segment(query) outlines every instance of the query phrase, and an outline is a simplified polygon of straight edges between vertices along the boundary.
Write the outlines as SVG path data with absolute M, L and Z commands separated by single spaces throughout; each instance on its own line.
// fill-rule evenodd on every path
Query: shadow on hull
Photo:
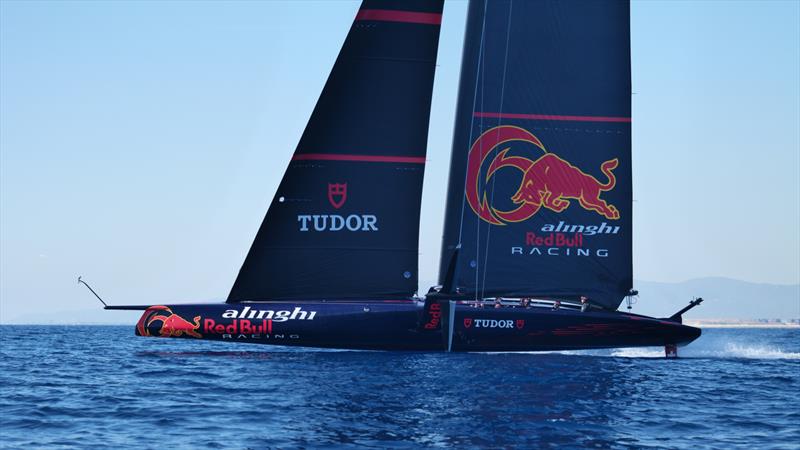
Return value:
M 427 312 L 422 303 L 410 300 L 394 302 L 258 302 L 238 304 L 196 304 L 151 306 L 145 310 L 136 327 L 136 334 L 142 336 L 188 338 L 280 345 L 349 349 L 424 351 L 545 351 L 650 346 L 678 346 L 688 344 L 701 335 L 701 329 L 683 325 L 675 321 L 619 312 L 593 311 L 582 312 L 565 308 L 557 310 L 535 307 L 479 308 L 455 302 L 435 303 Z

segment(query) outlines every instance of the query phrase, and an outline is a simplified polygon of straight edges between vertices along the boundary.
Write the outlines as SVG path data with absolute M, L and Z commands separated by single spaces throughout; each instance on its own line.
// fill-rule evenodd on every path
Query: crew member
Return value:
M 553 306 L 553 310 L 557 310 L 559 309 L 561 305 L 561 301 L 559 300 L 555 300 Z
M 588 299 L 586 296 L 582 296 L 580 297 L 581 307 L 581 312 L 585 312 L 588 308 L 589 306 Z

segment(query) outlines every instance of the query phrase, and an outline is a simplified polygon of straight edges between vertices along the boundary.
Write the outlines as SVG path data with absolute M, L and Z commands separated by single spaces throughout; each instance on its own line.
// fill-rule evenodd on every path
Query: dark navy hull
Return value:
M 239 304 L 199 304 L 152 306 L 145 311 L 136 328 L 136 334 L 141 336 L 172 337 L 325 348 L 420 351 L 538 351 L 646 346 L 685 345 L 700 336 L 701 330 L 672 321 L 618 312 L 585 311 L 563 308 L 558 310 L 536 307 L 475 308 L 469 305 L 444 302 L 432 312 L 425 313 L 422 303 L 411 301 L 390 302 L 286 302 L 258 302 Z

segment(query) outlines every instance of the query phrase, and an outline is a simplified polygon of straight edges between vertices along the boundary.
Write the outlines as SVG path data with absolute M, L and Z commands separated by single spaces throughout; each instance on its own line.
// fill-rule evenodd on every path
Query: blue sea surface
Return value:
M 275 448 L 320 447 L 409 448 L 431 447 L 542 448 L 800 448 L 800 329 L 708 329 L 698 341 L 681 350 L 682 359 L 663 360 L 663 349 L 633 349 L 583 352 L 466 354 L 342 351 L 286 348 L 249 344 L 134 337 L 133 326 L 0 326 L 0 447 Z

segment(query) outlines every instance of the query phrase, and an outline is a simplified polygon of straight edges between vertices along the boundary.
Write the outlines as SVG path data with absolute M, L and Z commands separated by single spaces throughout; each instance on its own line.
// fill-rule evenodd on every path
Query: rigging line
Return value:
M 501 85 L 499 110 L 503 112 L 504 95 L 504 91 L 507 72 L 508 53 L 510 38 L 510 27 L 512 18 L 513 0 L 510 0 L 507 21 L 507 30 L 504 54 L 504 58 L 503 73 L 501 81 Z M 491 224 L 487 229 L 486 247 L 485 251 L 483 269 L 483 277 L 480 288 L 481 290 L 481 297 L 483 297 L 485 290 L 486 276 L 488 269 L 488 264 L 489 246 L 491 230 Z M 492 204 L 493 204 L 496 182 L 496 178 L 492 177 L 492 187 L 490 196 Z M 501 126 L 502 118 L 498 118 L 497 126 Z M 493 152 L 497 152 L 496 144 Z
M 481 37 L 479 45 L 479 51 L 478 60 L 476 67 L 475 81 L 471 119 L 470 124 L 469 139 L 467 145 L 467 151 L 469 151 L 473 138 L 475 117 L 474 113 L 477 102 L 478 82 L 481 64 L 483 59 L 484 39 L 486 17 L 486 13 L 488 1 L 484 3 L 484 11 L 481 28 Z M 466 200 L 466 195 L 462 195 L 462 206 L 460 218 L 460 222 L 458 240 L 458 246 L 462 244 L 463 229 Z M 468 167 L 468 163 L 465 167 L 464 185 L 462 193 L 465 193 L 467 188 L 467 179 L 466 174 Z
M 479 262 L 480 260 L 480 238 L 481 220 L 476 220 L 476 234 L 475 257 L 475 301 L 477 302 L 479 298 L 479 293 L 478 284 L 480 268 Z M 485 78 L 485 55 L 479 62 L 478 67 L 478 77 L 476 77 L 476 92 L 477 94 L 478 79 L 480 79 L 481 94 L 480 99 L 481 110 L 484 110 L 485 88 L 484 84 Z M 481 52 L 483 52 L 485 44 L 485 26 L 488 7 L 488 0 L 485 0 L 484 5 L 483 22 L 481 34 Z M 484 130 L 483 126 L 484 118 L 480 118 L 479 123 L 480 132 Z M 481 142 L 481 147 L 478 149 L 481 154 L 483 143 Z M 472 130 L 470 130 L 470 140 L 472 137 Z M 465 177 L 465 191 L 466 189 L 466 175 Z
M 77 280 L 79 284 L 84 284 L 99 301 L 105 306 L 103 307 L 108 307 L 108 306 L 102 299 L 89 285 L 89 284 L 84 281 L 83 281 L 81 276 L 79 276 Z

